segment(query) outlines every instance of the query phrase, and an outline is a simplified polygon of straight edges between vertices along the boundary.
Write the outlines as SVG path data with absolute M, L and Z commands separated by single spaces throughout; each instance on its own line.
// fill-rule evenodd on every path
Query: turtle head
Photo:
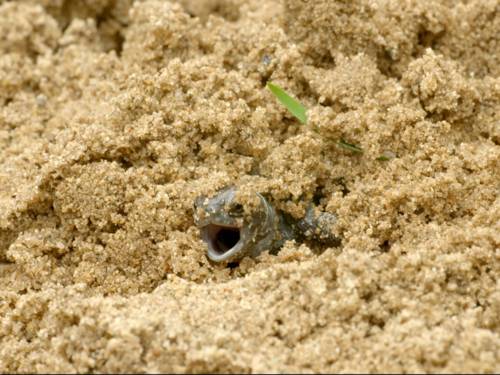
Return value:
M 237 202 L 235 198 L 237 190 L 234 186 L 224 189 L 211 198 L 201 196 L 196 199 L 194 204 L 195 214 L 195 223 L 199 227 L 202 240 L 207 244 L 209 260 L 217 262 L 237 260 L 247 255 L 254 256 L 261 252 L 268 242 L 266 237 L 261 234 L 271 232 L 270 224 L 274 221 L 275 211 L 259 193 L 260 205 L 251 216 L 245 215 L 243 205 Z

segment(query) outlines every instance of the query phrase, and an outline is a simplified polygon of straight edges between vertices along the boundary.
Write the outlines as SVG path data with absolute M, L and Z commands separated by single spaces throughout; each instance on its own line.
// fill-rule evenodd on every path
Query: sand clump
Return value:
M 402 372 L 500 372 L 500 151 L 500 7 L 496 0 L 314 1 L 294 0 L 114 1 L 110 0 L 48 1 L 0 1 L 0 312 L 0 372 Z M 209 195 L 229 184 L 237 184 L 246 192 L 262 191 L 279 208 L 298 218 L 311 200 L 339 217 L 334 232 L 343 239 L 341 246 L 319 252 L 301 243 L 287 243 L 277 256 L 266 254 L 233 267 L 209 262 L 193 221 L 193 200 L 199 195 Z M 280 84 L 309 108 L 309 125 L 300 125 L 264 88 L 268 79 Z M 337 146 L 339 138 L 361 146 L 365 152 L 357 155 Z M 392 155 L 389 161 L 376 160 L 382 154 Z

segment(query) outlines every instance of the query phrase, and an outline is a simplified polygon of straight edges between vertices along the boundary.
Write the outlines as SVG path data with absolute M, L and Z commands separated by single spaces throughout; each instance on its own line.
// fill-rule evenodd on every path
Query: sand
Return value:
M 284 0 L 242 0 L 120 1 L 108 0 L 0 1 L 0 372 L 500 372 L 500 5 L 498 0 Z M 317 250 L 314 244 L 288 242 L 277 256 L 266 254 L 231 265 L 211 263 L 193 221 L 193 201 L 199 195 L 211 195 L 226 185 L 237 185 L 249 193 L 262 192 L 280 209 L 298 218 L 311 200 L 339 218 L 333 232 L 343 239 L 340 247 Z M 309 122 L 301 125 L 265 88 L 267 80 L 279 84 L 308 107 Z M 363 148 L 358 154 L 338 146 L 341 139 Z

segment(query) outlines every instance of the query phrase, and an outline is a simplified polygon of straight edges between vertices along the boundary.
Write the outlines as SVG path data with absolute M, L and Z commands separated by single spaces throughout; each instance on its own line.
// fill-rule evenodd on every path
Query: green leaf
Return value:
M 381 161 L 388 161 L 393 159 L 397 156 L 391 151 L 385 151 L 382 155 L 377 158 L 376 159 L 376 160 Z
M 307 124 L 307 118 L 306 109 L 300 102 L 293 98 L 285 91 L 277 85 L 270 82 L 268 82 L 267 87 L 273 94 L 302 124 Z
M 363 151 L 360 147 L 353 144 L 348 143 L 342 139 L 338 142 L 338 143 L 340 147 L 356 153 L 362 153 Z

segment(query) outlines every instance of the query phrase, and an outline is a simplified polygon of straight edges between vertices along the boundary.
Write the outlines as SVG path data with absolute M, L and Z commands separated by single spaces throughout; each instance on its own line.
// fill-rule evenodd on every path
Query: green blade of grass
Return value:
M 384 153 L 377 158 L 376 159 L 376 160 L 381 161 L 389 161 L 395 158 L 396 158 L 396 154 L 394 152 L 390 151 L 385 151 Z
M 361 153 L 364 151 L 360 147 L 353 144 L 348 143 L 341 139 L 338 143 L 340 147 L 356 153 Z
M 270 82 L 268 82 L 267 87 L 273 94 L 302 124 L 307 124 L 307 119 L 306 108 L 298 101 L 290 96 L 287 92 L 277 85 Z

